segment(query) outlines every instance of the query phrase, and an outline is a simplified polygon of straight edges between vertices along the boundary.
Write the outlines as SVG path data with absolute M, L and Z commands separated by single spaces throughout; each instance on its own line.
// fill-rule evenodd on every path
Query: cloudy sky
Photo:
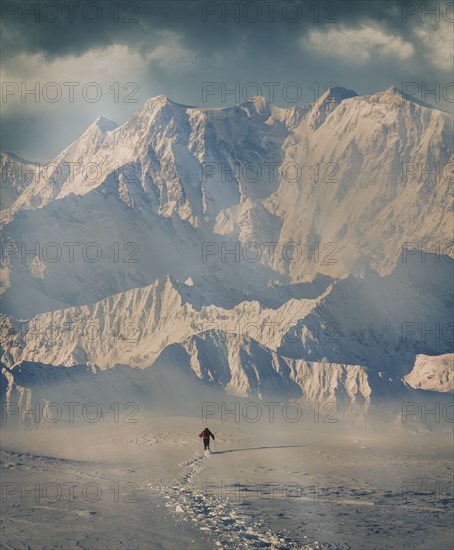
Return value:
M 360 94 L 373 93 L 394 85 L 445 110 L 453 110 L 452 70 L 454 2 L 340 1 L 291 1 L 265 0 L 260 2 L 138 1 L 106 1 L 18 2 L 5 0 L 2 4 L 1 40 L 2 114 L 1 150 L 12 152 L 32 160 L 49 160 L 75 139 L 100 114 L 121 124 L 150 97 L 163 93 L 175 101 L 191 105 L 220 106 L 242 102 L 255 95 L 263 95 L 282 107 L 311 102 L 331 83 L 353 89 Z M 435 88 L 437 96 L 425 92 Z

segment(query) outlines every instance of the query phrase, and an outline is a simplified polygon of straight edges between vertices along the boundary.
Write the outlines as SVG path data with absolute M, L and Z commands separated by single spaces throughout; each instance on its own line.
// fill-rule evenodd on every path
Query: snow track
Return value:
M 253 517 L 244 510 L 244 504 L 215 496 L 206 494 L 195 487 L 195 483 L 199 474 L 206 470 L 208 456 L 197 455 L 179 465 L 184 469 L 183 474 L 175 485 L 167 486 L 150 487 L 157 490 L 166 500 L 166 506 L 171 509 L 173 514 L 184 521 L 190 521 L 199 526 L 200 530 L 210 532 L 213 536 L 215 548 L 233 548 L 237 549 L 260 548 L 267 548 L 275 550 L 297 549 L 306 550 L 331 550 L 333 545 L 315 542 L 311 543 L 301 543 L 288 534 L 273 531 L 262 521 Z

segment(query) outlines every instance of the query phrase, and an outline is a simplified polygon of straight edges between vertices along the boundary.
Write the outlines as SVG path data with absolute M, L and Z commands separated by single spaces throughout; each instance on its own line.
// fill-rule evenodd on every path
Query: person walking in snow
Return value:
M 215 437 L 211 431 L 207 428 L 205 428 L 199 435 L 199 437 L 203 439 L 204 446 L 204 450 L 210 450 L 210 436 L 215 441 Z

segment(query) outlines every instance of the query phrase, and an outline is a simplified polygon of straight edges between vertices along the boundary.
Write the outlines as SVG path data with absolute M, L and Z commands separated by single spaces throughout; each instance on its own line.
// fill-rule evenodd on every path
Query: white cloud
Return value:
M 453 24 L 446 21 L 441 21 L 433 27 L 427 25 L 415 29 L 416 35 L 421 39 L 429 51 L 424 56 L 430 60 L 439 68 L 446 71 L 452 71 L 453 48 L 454 36 Z
M 317 51 L 325 55 L 341 57 L 347 60 L 351 63 L 365 63 L 371 58 L 377 56 L 389 56 L 398 58 L 400 60 L 405 60 L 413 55 L 414 49 L 412 44 L 403 40 L 401 37 L 389 34 L 377 27 L 362 25 L 361 27 L 353 29 L 349 28 L 335 29 L 331 29 L 326 32 L 316 31 L 310 31 L 308 38 L 303 41 L 307 48 Z
M 194 55 L 188 49 L 183 46 L 180 36 L 174 32 L 168 31 L 162 31 L 158 33 L 158 35 L 160 41 L 159 45 L 148 53 L 146 57 L 149 62 L 159 62 L 165 65 L 172 65 L 172 68 L 187 68 L 194 63 Z
M 4 79 L 9 78 L 26 81 L 56 81 L 60 82 L 73 80 L 78 81 L 96 80 L 102 77 L 110 78 L 118 74 L 119 68 L 125 73 L 130 75 L 143 67 L 145 60 L 137 53 L 122 45 L 115 45 L 102 49 L 91 50 L 80 56 L 59 57 L 49 62 L 42 54 L 29 55 L 22 53 L 9 60 L 2 76 Z
M 49 61 L 43 54 L 28 55 L 24 53 L 20 53 L 3 64 L 1 75 L 4 91 L 6 83 L 10 83 L 8 90 L 14 92 L 2 99 L 2 107 L 5 112 L 23 111 L 29 109 L 35 113 L 39 110 L 53 112 L 65 105 L 87 103 L 82 96 L 83 87 L 92 81 L 98 85 L 102 95 L 97 106 L 106 109 L 123 100 L 129 94 L 140 103 L 148 99 L 148 84 L 153 71 L 153 65 L 158 64 L 181 70 L 190 68 L 195 57 L 182 45 L 179 36 L 174 33 L 162 32 L 158 37 L 157 45 L 146 52 L 139 52 L 125 45 L 116 44 L 103 48 L 93 49 L 78 56 L 59 57 Z M 25 90 L 32 89 L 38 85 L 39 94 L 37 103 L 31 94 L 25 94 Z M 74 101 L 70 101 L 70 87 L 64 83 L 80 83 L 74 87 Z M 54 98 L 60 90 L 62 98 L 57 102 L 47 101 L 46 96 Z M 92 86 L 89 91 L 92 95 L 97 92 Z
M 3 109 L 10 111 L 29 109 L 32 113 L 39 110 L 52 112 L 64 105 L 83 103 L 82 91 L 87 84 L 91 82 L 96 83 L 101 91 L 101 98 L 99 103 L 114 102 L 114 91 L 108 88 L 118 81 L 120 88 L 128 82 L 134 82 L 140 90 L 139 76 L 146 69 L 147 61 L 138 53 L 131 50 L 126 46 L 115 45 L 102 49 L 91 50 L 80 56 L 59 57 L 49 62 L 42 54 L 27 55 L 22 53 L 11 59 L 2 68 L 1 76 L 4 88 L 6 83 L 11 83 L 9 89 L 16 90 L 14 94 L 9 95 L 3 103 Z M 38 91 L 36 103 L 33 95 L 24 92 L 34 88 Z M 70 86 L 64 83 L 80 83 L 73 87 L 73 101 L 71 101 Z M 56 98 L 59 91 L 62 95 L 58 102 L 48 101 L 47 98 Z M 90 91 L 93 95 L 97 91 L 92 87 Z

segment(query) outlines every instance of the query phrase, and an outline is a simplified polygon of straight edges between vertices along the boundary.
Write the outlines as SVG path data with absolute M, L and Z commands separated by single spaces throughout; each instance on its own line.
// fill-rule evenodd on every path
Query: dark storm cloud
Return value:
M 397 30 L 405 37 L 420 17 L 418 13 L 411 15 L 421 2 L 359 1 L 355 2 L 338 0 L 334 2 L 319 2 L 318 15 L 314 12 L 314 0 L 281 2 L 274 1 L 228 2 L 172 1 L 150 1 L 118 2 L 118 9 L 114 8 L 114 1 L 59 1 L 60 9 L 55 8 L 56 2 L 20 2 L 6 0 L 2 7 L 2 27 L 5 32 L 3 46 L 10 55 L 21 51 L 42 53 L 48 58 L 70 54 L 79 55 L 91 49 L 116 44 L 128 44 L 138 49 L 147 48 L 153 43 L 155 31 L 166 29 L 182 34 L 189 47 L 205 52 L 233 47 L 231 42 L 246 32 L 255 47 L 268 49 L 277 43 L 280 47 L 291 44 L 293 38 L 310 28 L 336 24 L 354 26 L 366 21 L 375 21 L 386 28 Z M 404 25 L 402 16 L 405 11 L 410 12 Z M 299 12 L 292 6 L 298 6 Z M 404 4 L 411 5 L 404 9 Z
M 208 96 L 205 106 L 218 106 L 244 100 L 242 86 L 254 81 L 263 95 L 267 95 L 263 83 L 280 82 L 275 95 L 268 98 L 283 106 L 289 105 L 284 91 L 286 83 L 297 82 L 302 91 L 301 103 L 312 101 L 328 82 L 332 82 L 354 89 L 361 94 L 377 92 L 393 85 L 402 87 L 403 82 L 414 82 L 419 91 L 423 82 L 430 87 L 453 80 L 446 62 L 446 45 L 452 38 L 453 2 L 337 1 L 283 1 L 267 0 L 259 2 L 142 1 L 61 1 L 57 10 L 55 2 L 12 2 L 7 0 L 2 3 L 2 66 L 7 75 L 13 75 L 16 80 L 49 79 L 49 72 L 39 77 L 21 54 L 44 56 L 39 68 L 53 67 L 59 59 L 62 64 L 70 56 L 77 58 L 113 46 L 126 45 L 131 52 L 139 52 L 143 61 L 134 74 L 128 57 L 113 58 L 111 64 L 116 70 L 115 80 L 122 82 L 134 80 L 140 85 L 140 104 L 148 97 L 162 93 L 181 103 L 203 105 L 203 83 L 213 83 L 228 90 L 240 83 L 241 95 L 231 94 L 224 98 L 221 93 Z M 5 109 L 3 115 L 2 148 L 24 155 L 52 156 L 73 139 L 100 113 L 121 123 L 140 105 L 108 104 L 104 101 L 94 105 L 83 101 L 74 106 L 24 103 L 19 110 Z M 34 138 L 47 127 L 53 128 L 45 142 Z M 350 31 L 358 32 L 360 41 L 348 43 Z M 80 66 L 71 79 L 82 80 L 85 74 Z M 443 25 L 447 43 L 442 42 L 439 32 Z M 38 6 L 39 20 L 30 11 L 33 6 Z M 433 6 L 438 6 L 438 14 L 426 14 Z M 310 41 L 314 33 L 319 35 L 317 45 Z M 366 34 L 366 55 L 360 50 Z M 439 102 L 442 108 L 450 108 L 450 104 Z M 23 135 L 28 119 L 29 131 Z M 30 13 L 23 12 L 26 4 Z M 168 50 L 176 52 L 172 58 Z M 404 52 L 410 47 L 411 55 Z

